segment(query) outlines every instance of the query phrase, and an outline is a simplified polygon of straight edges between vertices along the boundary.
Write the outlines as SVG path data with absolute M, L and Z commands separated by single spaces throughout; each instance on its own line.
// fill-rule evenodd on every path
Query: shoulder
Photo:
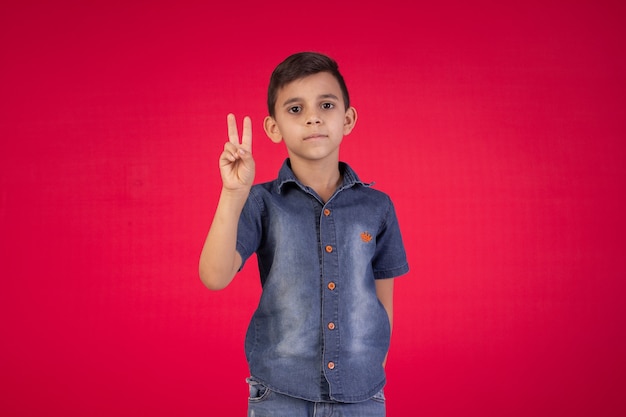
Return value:
M 278 189 L 278 180 L 269 181 L 262 183 L 254 184 L 251 188 L 250 193 L 250 197 L 262 199 L 273 194 L 276 194 Z
M 278 179 L 255 184 L 251 188 L 248 198 L 247 205 L 254 205 L 259 211 L 263 212 L 268 204 L 275 204 L 275 201 L 279 193 L 279 183 Z
M 377 201 L 391 203 L 391 199 L 387 193 L 376 188 L 375 187 L 376 182 L 368 182 L 361 180 L 353 168 L 348 164 L 344 162 L 340 162 L 340 169 L 344 177 L 344 185 L 352 188 L 355 192 L 364 194 Z
M 393 208 L 393 202 L 390 196 L 385 192 L 372 187 L 374 183 L 366 184 L 357 184 L 350 188 L 350 193 L 357 198 L 357 204 L 364 204 L 368 206 L 375 206 L 380 207 Z

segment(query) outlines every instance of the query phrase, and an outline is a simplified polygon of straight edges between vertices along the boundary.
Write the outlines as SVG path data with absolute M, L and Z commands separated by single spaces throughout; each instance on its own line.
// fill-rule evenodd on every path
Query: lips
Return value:
M 328 135 L 320 134 L 313 134 L 304 138 L 304 140 L 318 139 L 322 138 L 326 138 L 327 136 Z

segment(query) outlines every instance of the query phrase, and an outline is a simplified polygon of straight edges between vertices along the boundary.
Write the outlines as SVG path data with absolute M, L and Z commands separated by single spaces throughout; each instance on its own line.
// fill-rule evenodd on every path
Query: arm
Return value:
M 200 256 L 199 265 L 199 274 L 202 281 L 209 289 L 216 290 L 225 288 L 232 280 L 242 262 L 241 256 L 236 251 L 237 228 L 240 215 L 247 198 L 254 179 L 255 167 L 251 145 L 252 140 L 251 129 L 251 122 L 248 117 L 244 118 L 242 135 L 240 144 L 234 115 L 229 114 L 227 119 L 229 140 L 225 145 L 219 160 L 220 171 L 223 184 L 218 205 Z
M 391 330 L 393 327 L 393 299 L 394 279 L 379 279 L 375 281 L 376 289 L 376 293 L 378 298 L 383 305 L 387 313 L 389 320 Z M 387 355 L 383 363 L 383 367 L 385 366 L 387 359 Z

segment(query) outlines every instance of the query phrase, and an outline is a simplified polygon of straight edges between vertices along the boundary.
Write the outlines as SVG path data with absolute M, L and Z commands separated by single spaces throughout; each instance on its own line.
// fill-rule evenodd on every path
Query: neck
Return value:
M 291 167 L 296 177 L 302 184 L 309 187 L 315 191 L 322 199 L 325 203 L 332 196 L 342 181 L 342 177 L 339 169 L 339 165 L 338 161 L 332 161 L 321 163 L 314 161 L 310 163 L 299 161 L 295 163 L 292 159 Z

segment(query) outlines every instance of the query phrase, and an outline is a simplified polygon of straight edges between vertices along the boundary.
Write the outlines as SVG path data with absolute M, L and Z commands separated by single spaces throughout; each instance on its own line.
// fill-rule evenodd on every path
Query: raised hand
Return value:
M 224 189 L 231 191 L 247 191 L 252 186 L 255 173 L 255 164 L 252 154 L 252 134 L 251 119 L 246 116 L 243 121 L 243 131 L 240 139 L 234 114 L 228 114 L 227 119 L 229 141 L 225 143 L 224 148 L 219 160 L 220 171 Z
M 244 118 L 241 139 L 238 133 L 235 116 L 230 113 L 227 117 L 228 133 L 229 140 L 224 146 L 224 151 L 220 154 L 219 165 L 223 184 L 217 208 L 200 256 L 199 269 L 200 276 L 205 285 L 211 289 L 220 289 L 226 287 L 231 281 L 242 263 L 242 259 L 236 248 L 238 225 L 240 214 L 247 200 L 255 176 L 255 164 L 252 155 L 252 134 L 251 121 L 249 117 Z

